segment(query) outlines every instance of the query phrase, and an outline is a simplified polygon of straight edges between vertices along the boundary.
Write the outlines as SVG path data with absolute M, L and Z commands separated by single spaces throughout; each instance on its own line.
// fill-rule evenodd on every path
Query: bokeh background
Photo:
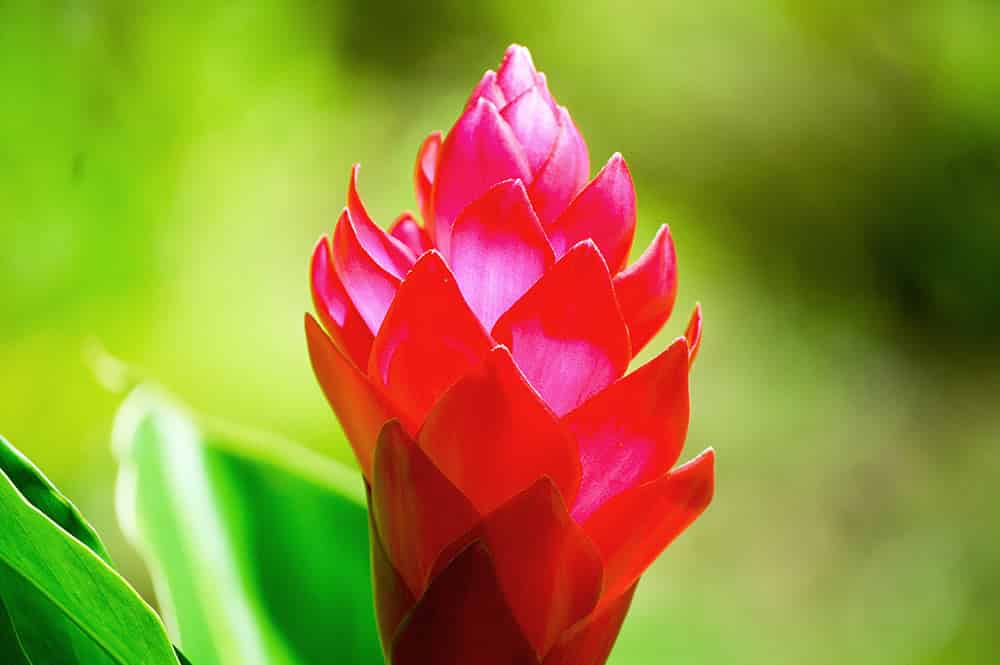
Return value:
M 164 3 L 159 9 L 121 0 L 0 1 L 0 431 L 29 454 L 91 517 L 130 578 L 149 595 L 145 572 L 116 529 L 109 433 L 120 378 L 102 349 L 158 380 L 202 412 L 287 436 L 347 461 L 349 450 L 310 373 L 302 332 L 308 258 L 317 236 L 332 229 L 353 160 L 363 162 L 362 193 L 376 218 L 387 222 L 401 209 L 414 207 L 409 179 L 416 148 L 427 131 L 451 126 L 471 86 L 513 40 L 526 44 L 589 140 L 595 170 L 616 149 L 627 157 L 640 190 L 640 249 L 661 222 L 670 222 L 679 250 L 681 283 L 676 314 L 655 349 L 680 332 L 695 300 L 706 308 L 706 340 L 693 376 L 694 417 L 686 457 L 712 444 L 719 452 L 718 495 L 711 510 L 659 560 L 643 583 L 613 663 L 977 665 L 1000 662 L 1000 7 L 994 0 L 699 0 L 505 3 L 435 0 L 406 4 L 377 0 Z

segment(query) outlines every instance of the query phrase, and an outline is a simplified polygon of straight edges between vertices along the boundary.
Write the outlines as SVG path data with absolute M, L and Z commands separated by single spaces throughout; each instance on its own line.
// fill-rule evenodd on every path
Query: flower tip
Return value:
M 689 350 L 689 365 L 693 365 L 699 351 L 701 343 L 703 331 L 703 315 L 702 308 L 700 303 L 696 303 L 694 310 L 690 319 L 684 335 L 688 342 Z
M 505 50 L 503 60 L 501 64 L 501 68 L 506 65 L 528 65 L 534 70 L 534 63 L 529 49 L 524 45 L 516 43 L 511 43 Z
M 709 447 L 698 456 L 694 461 L 701 461 L 703 468 L 707 468 L 707 477 L 705 481 L 707 485 L 705 503 L 709 504 L 714 496 L 715 486 L 715 471 L 716 453 L 713 447 Z
M 506 50 L 501 64 L 497 71 L 497 83 L 509 102 L 525 91 L 537 84 L 537 77 L 538 73 L 529 50 L 524 46 L 517 44 L 511 44 Z
M 614 152 L 611 156 L 603 169 L 613 168 L 622 170 L 631 177 L 627 163 L 623 156 L 620 152 Z
M 678 483 L 687 488 L 689 506 L 694 507 L 701 513 L 711 502 L 714 496 L 715 484 L 715 448 L 709 447 L 694 458 L 680 466 L 670 473 Z
M 598 187 L 609 196 L 616 200 L 618 205 L 624 205 L 628 209 L 629 225 L 634 225 L 635 205 L 635 186 L 630 170 L 623 156 L 619 152 L 615 152 L 597 174 L 587 187 Z
M 516 177 L 502 180 L 493 186 L 478 201 L 492 208 L 500 205 L 500 209 L 508 210 L 512 206 L 522 205 L 528 209 L 532 208 L 527 188 L 522 178 Z
M 418 149 L 416 168 L 417 172 L 432 181 L 435 174 L 438 153 L 443 139 L 443 134 L 441 130 L 435 130 L 428 134 Z
M 487 113 L 496 113 L 499 117 L 499 110 L 497 105 L 493 101 L 482 96 L 479 96 L 476 100 L 473 106 L 473 112 L 478 114 Z
M 669 223 L 664 223 L 659 226 L 650 245 L 656 251 L 661 254 L 660 260 L 668 260 L 672 262 L 676 262 L 676 251 Z
M 478 127 L 483 124 L 485 119 L 495 115 L 495 120 L 498 121 L 502 119 L 500 113 L 498 104 L 485 96 L 476 96 L 469 104 L 456 124 L 456 128 L 463 121 L 468 123 L 470 127 Z M 446 144 L 454 132 L 454 127 L 445 139 Z
M 311 256 L 310 265 L 310 274 L 312 282 L 315 284 L 319 278 L 319 274 L 331 269 L 332 263 L 331 241 L 328 235 L 322 234 L 314 245 L 314 249 Z
M 488 353 L 488 362 L 494 363 L 509 360 L 516 367 L 510 349 L 504 344 L 498 344 L 493 346 Z
M 419 274 L 426 272 L 429 274 L 436 274 L 438 278 L 448 280 L 451 276 L 451 271 L 448 267 L 447 263 L 440 251 L 435 248 L 431 248 L 418 257 L 410 271 L 410 275 L 417 273 L 419 268 Z
M 321 252 L 325 251 L 329 255 L 330 241 L 329 236 L 325 233 L 320 235 L 320 236 L 314 245 L 314 250 L 312 256 L 314 262 Z
M 315 318 L 312 313 L 307 311 L 304 314 L 303 324 L 307 343 L 311 356 L 319 347 L 320 341 L 320 336 L 327 336 L 322 327 Z
M 603 266 L 606 271 L 610 272 L 607 261 L 596 242 L 591 238 L 586 238 L 572 245 L 559 260 L 562 261 L 570 260 L 571 257 L 584 256 L 591 258 L 596 258 Z
M 420 259 L 424 260 L 425 262 L 431 260 L 444 262 L 444 258 L 440 251 L 436 248 L 432 248 L 425 253 Z
M 360 162 L 357 162 L 352 165 L 349 178 L 347 197 L 347 204 L 348 208 L 353 207 L 357 209 L 363 208 L 358 191 L 358 183 L 359 173 L 361 166 Z
M 319 341 L 323 337 L 328 337 L 323 328 L 312 313 L 308 311 L 304 313 L 304 325 L 307 341 L 311 346 Z
M 699 478 L 710 487 L 714 485 L 714 470 L 716 458 L 716 452 L 714 448 L 710 446 L 704 450 L 695 457 L 677 469 L 676 473 L 686 473 Z
M 339 214 L 334 230 L 334 242 L 336 242 L 337 230 L 343 225 L 347 225 L 353 227 L 353 220 L 348 207 L 344 206 Z
M 502 180 L 491 187 L 491 191 L 498 194 L 502 193 L 506 195 L 514 195 L 523 196 L 524 199 L 528 199 L 527 189 L 522 178 L 516 177 Z
M 485 98 L 491 101 L 496 105 L 503 106 L 506 101 L 503 93 L 499 86 L 497 79 L 497 72 L 491 69 L 485 72 L 471 94 L 466 104 L 466 111 L 472 108 L 477 100 L 481 98 Z

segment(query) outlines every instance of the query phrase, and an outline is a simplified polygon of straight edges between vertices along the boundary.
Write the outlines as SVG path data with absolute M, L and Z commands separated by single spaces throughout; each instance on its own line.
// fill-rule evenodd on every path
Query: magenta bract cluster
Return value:
M 432 133 L 419 149 L 414 176 L 422 224 L 407 212 L 384 231 L 367 214 L 357 190 L 357 166 L 351 174 L 346 205 L 330 238 L 321 238 L 313 257 L 310 282 L 319 322 L 307 315 L 306 332 L 314 370 L 356 453 L 369 490 L 376 605 L 383 644 L 391 664 L 601 665 L 610 652 L 640 576 L 661 551 L 708 506 L 714 488 L 714 454 L 710 450 L 676 469 L 689 419 L 688 374 L 701 340 L 701 312 L 697 307 L 685 335 L 630 374 L 629 363 L 667 321 L 677 289 L 676 252 L 666 225 L 636 261 L 626 267 L 636 225 L 636 195 L 625 160 L 616 153 L 592 179 L 587 146 L 567 110 L 557 104 L 526 48 L 511 46 L 497 72 L 487 71 L 449 134 Z

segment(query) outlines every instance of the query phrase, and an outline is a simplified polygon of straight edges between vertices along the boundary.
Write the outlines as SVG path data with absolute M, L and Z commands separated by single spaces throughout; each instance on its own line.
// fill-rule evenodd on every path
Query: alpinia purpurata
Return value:
M 383 645 L 392 664 L 599 665 L 606 662 L 639 578 L 660 552 L 707 507 L 714 489 L 712 450 L 671 471 L 683 448 L 689 416 L 688 373 L 701 339 L 701 314 L 697 307 L 686 333 L 649 362 L 626 375 L 629 362 L 665 323 L 673 306 L 677 283 L 675 250 L 666 225 L 632 266 L 625 267 L 636 224 L 635 191 L 625 161 L 616 153 L 591 181 L 587 148 L 568 111 L 557 105 L 525 47 L 511 46 L 497 72 L 486 72 L 448 136 L 433 133 L 419 149 L 414 180 L 424 226 L 405 213 L 385 233 L 370 219 L 357 192 L 357 166 L 351 173 L 346 204 L 330 240 L 324 237 L 315 248 L 311 271 L 313 300 L 322 325 L 306 315 L 306 335 L 315 372 L 354 449 L 369 488 L 376 604 Z

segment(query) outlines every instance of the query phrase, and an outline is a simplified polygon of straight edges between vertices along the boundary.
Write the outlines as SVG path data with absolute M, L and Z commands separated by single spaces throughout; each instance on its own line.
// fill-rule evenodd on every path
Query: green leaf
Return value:
M 22 455 L 0 437 L 0 539 L 0 662 L 21 665 L 57 664 L 62 665 L 179 665 L 157 615 L 108 564 L 106 550 L 74 506 Z
M 186 654 L 198 665 L 303 665 L 327 662 L 379 665 L 383 663 L 375 626 L 370 577 L 367 519 L 362 479 L 358 473 L 292 444 L 198 420 L 151 386 L 140 386 L 128 397 L 116 420 L 113 439 L 122 466 L 119 481 L 119 516 L 126 533 L 143 554 L 151 570 L 168 625 Z
M 177 657 L 180 662 L 180 665 L 193 665 L 184 655 L 179 649 L 175 647 L 175 652 Z
M 59 526 L 86 546 L 111 566 L 114 565 L 97 533 L 74 506 L 45 476 L 29 459 L 0 436 L 0 469 L 14 485 L 25 499 Z
M 23 651 L 20 638 L 14 625 L 12 618 L 9 614 L 0 593 L 0 655 L 2 662 L 8 665 L 32 665 Z

